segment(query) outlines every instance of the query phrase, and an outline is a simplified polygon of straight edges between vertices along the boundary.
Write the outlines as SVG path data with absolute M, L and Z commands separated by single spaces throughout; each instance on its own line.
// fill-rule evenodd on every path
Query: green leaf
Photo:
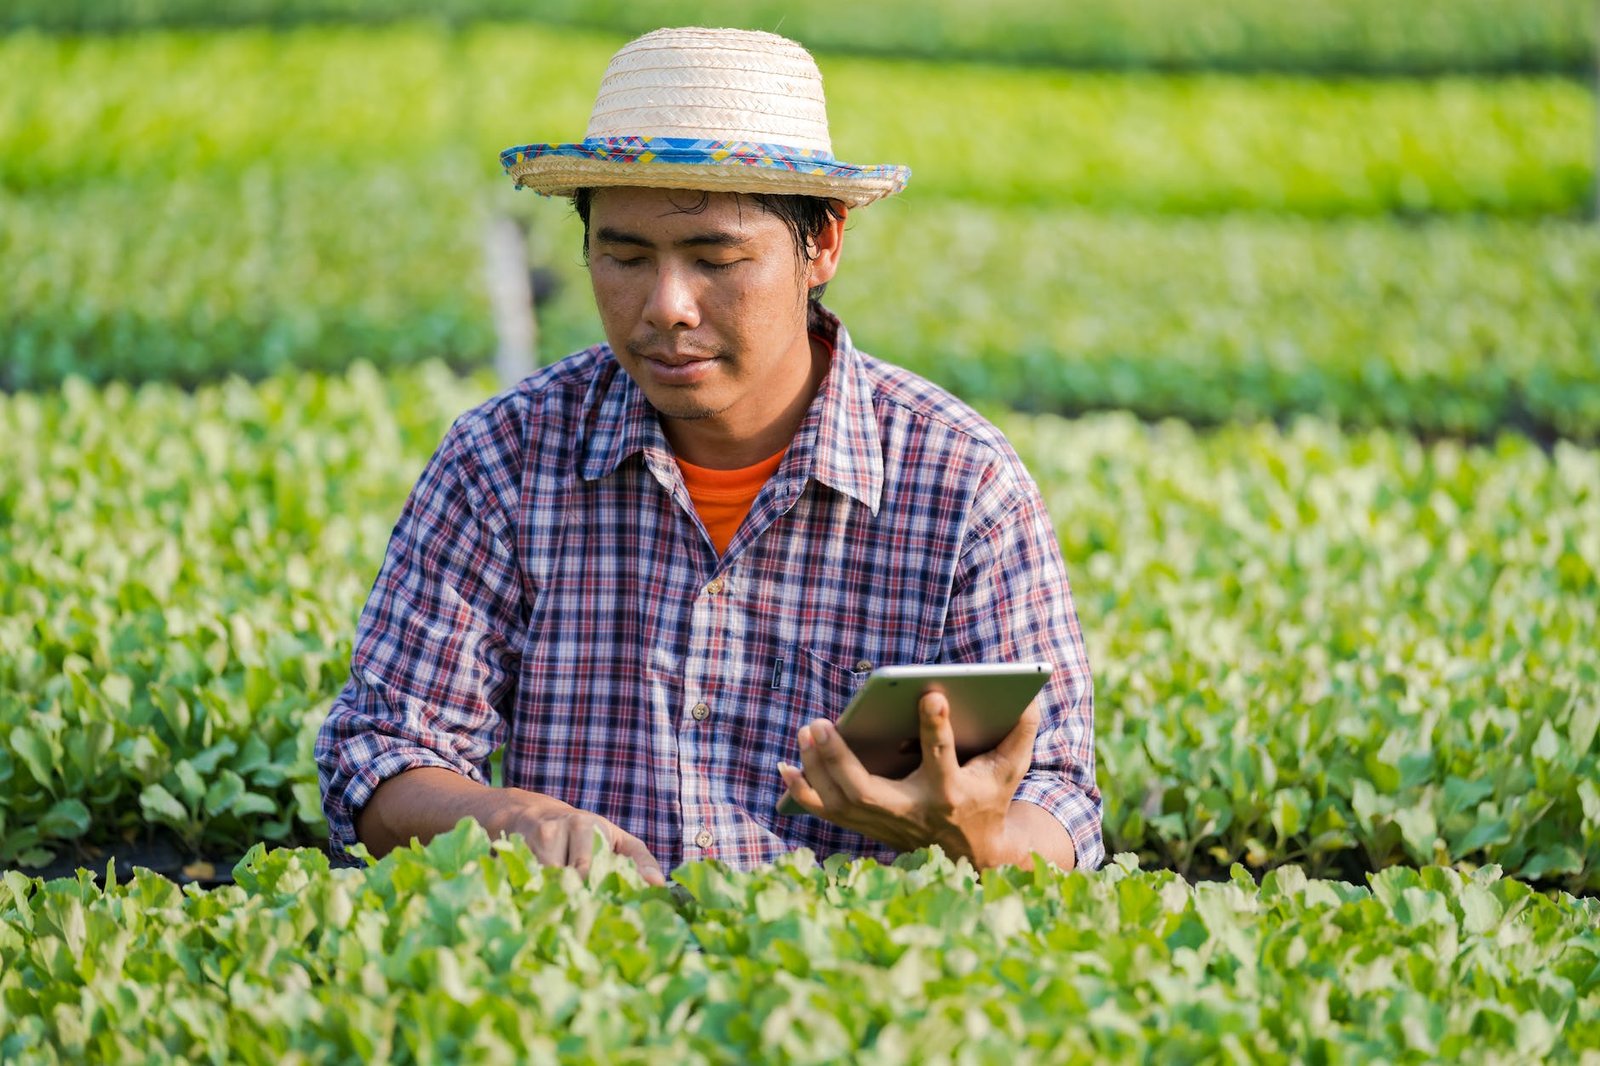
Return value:
M 1556 763 L 1563 752 L 1563 745 L 1553 726 L 1549 720 L 1544 720 L 1541 725 L 1531 751 L 1533 757 L 1546 763 Z
M 1568 723 L 1568 735 L 1571 752 L 1580 760 L 1593 749 L 1597 733 L 1600 729 L 1600 699 L 1592 694 L 1579 696 L 1572 710 Z
M 268 765 L 271 760 L 271 747 L 258 735 L 251 733 L 244 741 L 237 760 L 233 763 L 233 769 L 242 776 L 248 778 L 258 770 Z
M 205 792 L 204 801 L 204 811 L 210 815 L 218 815 L 226 813 L 233 809 L 245 790 L 243 781 L 238 774 L 230 770 L 223 770 L 218 777 Z
M 39 831 L 44 838 L 77 839 L 87 832 L 91 824 L 91 817 L 88 808 L 79 800 L 72 798 L 57 801 L 43 816 L 39 822 Z
M 1462 890 L 1460 900 L 1464 916 L 1463 925 L 1466 931 L 1473 934 L 1484 934 L 1493 929 L 1499 922 L 1503 913 L 1503 908 L 1490 890 L 1477 884 L 1466 884 Z
M 202 776 L 189 759 L 182 759 L 173 767 L 180 787 L 179 797 L 191 808 L 198 807 L 206 792 L 206 785 Z
M 145 787 L 140 796 L 140 805 L 147 815 L 159 823 L 175 827 L 187 827 L 191 819 L 190 813 L 165 788 L 158 784 L 152 784 Z
M 200 775 L 212 775 L 221 761 L 232 756 L 238 751 L 238 746 L 232 738 L 225 738 L 191 757 L 187 760 Z
M 116 673 L 105 675 L 101 683 L 101 692 L 108 704 L 115 709 L 125 711 L 130 710 L 133 690 L 133 683 L 127 676 Z
M 1309 795 L 1302 789 L 1285 789 L 1276 793 L 1271 820 L 1279 835 L 1279 840 L 1287 840 L 1300 833 L 1311 805 Z
M 278 687 L 278 681 L 265 666 L 252 665 L 246 668 L 245 674 L 244 695 L 247 706 L 252 713 L 259 713 L 273 696 Z
M 1558 844 L 1539 849 L 1524 865 L 1519 875 L 1529 880 L 1537 880 L 1552 874 L 1575 874 L 1581 872 L 1584 866 L 1583 856 L 1569 844 Z
M 1437 822 L 1431 807 L 1422 803 L 1410 807 L 1396 810 L 1392 816 L 1395 823 L 1400 829 L 1402 837 L 1415 860 L 1423 863 L 1431 860 L 1437 835 Z
M 55 776 L 51 770 L 57 754 L 43 735 L 24 726 L 15 726 L 10 734 L 11 748 L 22 761 L 36 782 L 48 788 L 54 784 Z
M 234 814 L 242 817 L 250 815 L 266 815 L 276 813 L 278 809 L 278 804 L 274 799 L 258 793 L 246 792 L 240 795 L 232 802 L 231 807 Z
M 1481 815 L 1475 825 L 1462 837 L 1457 846 L 1457 853 L 1464 856 L 1472 854 L 1488 846 L 1507 844 L 1512 838 L 1512 831 L 1510 825 L 1504 818 Z
M 1586 829 L 1592 829 L 1600 828 L 1600 788 L 1597 788 L 1593 781 L 1587 779 L 1580 782 L 1577 789 L 1582 807 Z

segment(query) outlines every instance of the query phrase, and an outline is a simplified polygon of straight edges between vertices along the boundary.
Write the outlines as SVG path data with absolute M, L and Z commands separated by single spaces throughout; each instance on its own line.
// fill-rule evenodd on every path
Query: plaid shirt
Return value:
M 1021 660 L 1052 661 L 1032 765 L 1014 798 L 1041 806 L 1066 826 L 1084 870 L 1102 863 L 1101 796 L 1095 784 L 1091 677 L 1057 542 L 1037 488 L 1003 435 L 960 401 L 915 375 L 856 351 L 839 320 L 819 307 L 810 328 L 834 353 L 830 370 L 781 464 L 720 559 L 698 519 L 653 408 L 603 344 L 538 372 L 456 420 L 407 500 L 359 624 L 350 674 L 314 747 L 335 856 L 356 839 L 352 820 L 384 779 L 419 766 L 440 766 L 489 784 L 489 755 L 504 743 L 503 780 L 605 817 L 641 839 L 666 868 L 701 857 L 749 867 L 798 847 L 892 859 L 892 849 L 809 815 L 777 815 L 780 758 L 798 765 L 797 728 L 818 715 L 835 719 L 874 665 Z

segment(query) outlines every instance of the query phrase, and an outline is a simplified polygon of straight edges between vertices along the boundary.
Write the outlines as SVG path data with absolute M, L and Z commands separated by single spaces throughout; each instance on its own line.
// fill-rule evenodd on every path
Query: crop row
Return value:
M 1600 908 L 1593 899 L 1547 898 L 1493 870 L 1391 869 L 1356 885 L 1309 879 L 1297 868 L 1203 884 L 1117 862 L 1094 876 L 1011 869 L 981 876 L 936 854 L 912 854 L 891 867 L 794 856 L 747 874 L 704 861 L 679 868 L 670 887 L 646 888 L 624 862 L 603 855 L 588 877 L 538 865 L 521 841 L 496 843 L 466 822 L 428 847 L 402 850 L 365 869 L 330 870 L 320 852 L 256 849 L 238 865 L 234 887 L 183 891 L 147 872 L 102 889 L 88 874 L 44 882 L 6 873 L 0 888 L 0 1058 L 27 1062 L 568 1061 L 991 1063 L 1145 1061 L 1573 1061 L 1600 1042 Z
M 1351 426 L 1384 426 L 1483 438 L 1506 426 L 1588 442 L 1600 435 L 1600 230 L 1575 222 L 1428 221 L 1411 225 L 1243 216 L 1219 219 L 1144 218 L 908 200 L 876 204 L 852 221 L 843 268 L 827 295 L 864 348 L 949 384 L 963 395 L 1061 413 L 1113 408 L 1207 423 L 1313 413 Z M 511 209 L 530 223 L 532 256 L 552 272 L 562 289 L 540 312 L 543 355 L 551 359 L 598 340 L 600 333 L 580 255 L 581 228 L 563 203 L 497 189 L 480 199 L 459 165 L 413 176 L 250 171 L 229 179 L 179 178 L 168 184 L 0 196 L 0 289 L 0 388 L 47 388 L 73 372 L 94 381 L 163 379 L 192 384 L 231 372 L 255 376 L 293 367 L 336 370 L 359 358 L 392 367 L 438 356 L 461 368 L 484 366 L 494 345 L 482 280 L 481 233 L 488 208 Z
M 818 50 L 1018 63 L 1121 68 L 1269 70 L 1321 73 L 1406 73 L 1536 71 L 1587 73 L 1593 48 L 1593 8 L 1584 0 L 1336 0 L 1318 4 L 1285 4 L 1267 0 L 1236 0 L 1200 5 L 1183 0 L 1082 0 L 1069 6 L 1039 4 L 1033 0 L 996 0 L 980 5 L 951 0 L 888 0 L 865 6 L 840 0 L 822 0 L 801 6 L 779 0 L 671 0 L 645 6 L 613 0 L 543 0 L 534 8 L 519 0 L 245 0 L 222 6 L 199 0 L 13 0 L 0 15 L 0 30 L 29 27 L 68 32 L 122 31 L 167 26 L 294 25 L 310 21 L 384 22 L 405 17 L 431 17 L 455 24 L 488 19 L 525 19 L 582 25 L 631 35 L 665 25 L 710 25 L 779 30 Z
M 1582 214 L 1590 207 L 1595 148 L 1594 95 L 1581 83 L 1556 78 L 1314 81 L 1281 77 L 1175 76 L 1076 73 L 837 58 L 824 61 L 836 151 L 845 160 L 910 164 L 912 199 L 953 198 L 999 204 L 1196 214 L 1251 210 L 1317 215 L 1464 213 L 1517 216 Z M 497 152 L 510 145 L 581 137 L 603 67 L 617 39 L 538 27 L 495 25 L 454 32 L 411 24 L 382 30 L 329 29 L 213 34 L 170 32 L 121 38 L 52 38 L 29 34 L 0 38 L 0 68 L 10 72 L 0 95 L 0 186 L 27 192 L 106 181 L 168 182 L 191 173 L 336 166 L 369 174 L 422 174 L 467 163 L 487 182 L 498 178 Z
M 1009 414 L 1001 420 L 1036 475 L 1056 518 L 1097 680 L 1098 745 L 1109 851 L 1135 851 L 1187 873 L 1296 860 L 1318 875 L 1433 861 L 1499 862 L 1510 872 L 1576 887 L 1600 885 L 1600 645 L 1600 453 L 1559 443 L 1550 455 L 1514 436 L 1486 449 L 1374 431 L 1349 437 L 1327 423 L 1227 428 L 1207 436 L 1171 422 L 1150 429 L 1124 415 L 1062 420 Z M 249 841 L 316 842 L 324 835 L 310 744 L 346 673 L 354 626 L 402 499 L 448 421 L 488 392 L 483 380 L 457 382 L 435 364 L 382 379 L 363 363 L 341 379 L 307 375 L 179 392 L 167 387 L 93 389 L 74 379 L 60 393 L 3 397 L 0 401 L 0 708 L 0 863 L 37 863 L 141 839 L 152 828 L 192 852 L 234 854 Z

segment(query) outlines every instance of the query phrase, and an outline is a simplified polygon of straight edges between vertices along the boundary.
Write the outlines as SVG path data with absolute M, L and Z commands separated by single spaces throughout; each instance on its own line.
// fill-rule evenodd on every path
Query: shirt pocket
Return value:
M 796 649 L 796 704 L 806 708 L 800 721 L 805 722 L 820 718 L 836 721 L 875 667 L 870 661 L 860 659 L 848 664 L 838 662 L 811 648 Z
M 870 671 L 856 671 L 849 665 L 837 664 L 794 644 L 775 649 L 774 657 L 763 667 L 755 685 L 753 706 L 760 710 L 735 716 L 730 720 L 729 757 L 734 763 L 747 765 L 749 773 L 764 771 L 780 760 L 799 765 L 798 730 L 815 719 L 837 720 Z

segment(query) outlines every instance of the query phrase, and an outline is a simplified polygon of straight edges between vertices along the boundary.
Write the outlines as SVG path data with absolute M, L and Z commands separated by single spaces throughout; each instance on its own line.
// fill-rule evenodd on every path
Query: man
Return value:
M 359 838 L 375 855 L 475 817 L 491 834 L 520 833 L 543 862 L 587 867 L 596 836 L 636 861 L 650 882 L 681 861 L 711 857 L 747 867 L 799 846 L 883 857 L 934 843 L 981 866 L 1045 860 L 1093 869 L 1102 859 L 1101 800 L 1094 779 L 1091 681 L 1058 547 L 1037 490 L 1001 433 L 943 390 L 856 350 L 841 323 L 815 300 L 839 267 L 847 211 L 899 191 L 910 175 L 902 166 L 859 167 L 832 158 L 819 72 L 801 46 L 765 32 L 662 29 L 626 45 L 609 64 L 584 142 L 508 148 L 501 160 L 518 185 L 575 200 L 593 287 L 607 341 L 533 375 L 455 422 L 407 501 L 360 624 L 349 677 L 315 747 L 335 853 Z M 1053 680 L 998 749 L 958 766 L 944 698 L 922 699 L 922 767 L 901 781 L 869 775 L 830 726 L 874 665 L 1022 660 L 1053 662 Z M 504 788 L 488 785 L 488 757 L 503 743 Z M 774 806 L 787 789 L 808 813 L 785 817 Z

